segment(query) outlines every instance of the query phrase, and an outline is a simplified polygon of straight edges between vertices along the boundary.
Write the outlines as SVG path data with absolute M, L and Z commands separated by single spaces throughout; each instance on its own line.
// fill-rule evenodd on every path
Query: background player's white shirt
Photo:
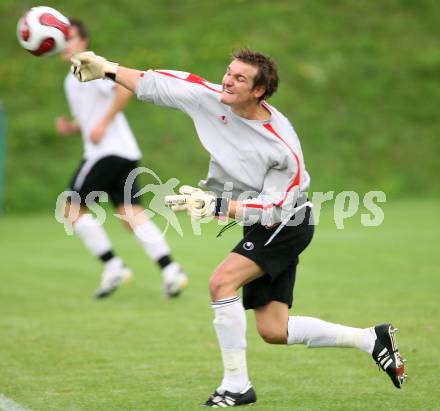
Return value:
M 233 113 L 230 107 L 220 102 L 221 86 L 210 83 L 195 75 L 178 71 L 163 70 L 151 71 L 144 72 L 137 86 L 136 93 L 139 99 L 168 107 L 180 109 L 189 115 L 193 121 L 202 144 L 211 156 L 207 179 L 200 182 L 202 188 L 209 189 L 220 195 L 232 187 L 232 198 L 249 198 L 243 202 L 247 210 L 247 215 L 257 215 L 263 225 L 270 225 L 282 221 L 286 216 L 285 212 L 293 209 L 299 194 L 309 189 L 310 178 L 305 168 L 300 142 L 291 124 L 284 115 L 267 103 L 263 103 L 272 115 L 268 121 L 248 120 Z
M 77 119 L 80 124 L 84 148 L 84 159 L 92 161 L 110 155 L 116 155 L 131 160 L 139 160 L 141 157 L 141 153 L 135 138 L 129 126 L 124 114 L 121 112 L 117 113 L 112 121 L 108 126 L 102 139 L 98 144 L 93 144 L 90 140 L 89 136 L 91 131 L 99 122 L 108 110 L 113 101 L 115 94 L 115 86 L 112 81 L 104 80 L 98 80 L 91 82 L 80 83 L 70 72 L 66 77 L 64 84 L 65 90 L 71 113 Z

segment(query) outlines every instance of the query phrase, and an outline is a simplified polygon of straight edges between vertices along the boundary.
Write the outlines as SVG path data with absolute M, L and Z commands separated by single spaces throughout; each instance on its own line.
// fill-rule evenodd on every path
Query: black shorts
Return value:
M 271 301 L 279 301 L 287 304 L 291 308 L 293 300 L 293 291 L 296 275 L 296 267 L 299 261 L 299 255 L 308 245 L 312 240 L 314 229 L 311 208 L 306 206 L 296 214 L 295 219 L 302 222 L 295 226 L 284 226 L 268 245 L 263 246 L 277 229 L 278 225 L 268 228 L 258 224 L 244 227 L 244 237 L 232 251 L 248 258 L 255 262 L 265 272 L 263 276 L 243 286 L 243 304 L 246 309 L 253 309 L 267 304 Z
M 86 198 L 88 194 L 94 191 L 106 192 L 115 206 L 126 204 L 141 204 L 140 197 L 133 197 L 139 190 L 136 180 L 132 183 L 128 202 L 124 198 L 124 187 L 128 176 L 132 170 L 138 167 L 138 162 L 133 160 L 129 160 L 118 156 L 110 155 L 93 162 L 89 160 L 83 160 L 74 175 L 69 185 L 69 190 L 75 191 L 79 194 L 81 201 L 81 205 L 86 205 Z M 75 201 L 73 195 L 70 201 Z M 92 199 L 96 200 L 97 196 Z

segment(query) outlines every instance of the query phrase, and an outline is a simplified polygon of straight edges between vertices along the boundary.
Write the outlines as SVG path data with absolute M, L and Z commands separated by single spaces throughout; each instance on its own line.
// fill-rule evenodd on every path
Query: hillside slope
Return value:
M 248 46 L 269 54 L 280 64 L 281 89 L 270 101 L 290 118 L 300 137 L 315 191 L 346 190 L 385 190 L 389 196 L 439 193 L 440 189 L 434 178 L 440 174 L 439 153 L 440 60 L 439 29 L 440 3 L 433 1 L 385 0 L 378 2 L 340 0 L 290 1 L 232 0 L 204 1 L 139 0 L 114 1 L 91 3 L 84 0 L 73 0 L 68 3 L 57 1 L 46 3 L 69 15 L 75 15 L 88 23 L 92 37 L 92 49 L 114 61 L 138 68 L 173 68 L 196 73 L 214 82 L 220 81 L 231 52 L 239 47 Z M 54 117 L 68 112 L 62 88 L 67 66 L 57 58 L 36 58 L 20 49 L 15 37 L 15 24 L 20 15 L 34 3 L 3 0 L 0 6 L 0 31 L 2 59 L 0 63 L 0 98 L 8 112 L 6 188 L 6 211 L 52 210 L 57 194 L 64 189 L 81 156 L 80 138 L 59 138 L 54 129 Z M 208 156 L 198 142 L 190 120 L 181 113 L 132 101 L 126 112 L 144 153 L 144 162 L 164 179 L 174 176 L 186 183 L 194 184 L 206 174 Z

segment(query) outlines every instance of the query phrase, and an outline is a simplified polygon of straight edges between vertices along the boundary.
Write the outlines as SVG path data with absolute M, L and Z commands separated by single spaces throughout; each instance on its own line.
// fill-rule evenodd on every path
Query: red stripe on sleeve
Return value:
M 157 70 L 153 70 L 154 72 L 174 78 L 192 83 L 201 85 L 210 90 L 218 93 L 222 93 L 220 91 L 213 88 L 204 83 L 208 80 L 206 80 L 201 77 L 194 74 L 189 74 L 188 77 L 184 78 L 179 77 L 171 73 L 164 71 Z

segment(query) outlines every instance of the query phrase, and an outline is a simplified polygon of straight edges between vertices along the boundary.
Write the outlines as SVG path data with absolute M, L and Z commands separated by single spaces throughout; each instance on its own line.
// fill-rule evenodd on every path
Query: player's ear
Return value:
M 254 87 L 253 92 L 254 96 L 258 99 L 259 99 L 265 94 L 266 90 L 266 89 L 264 85 L 261 85 Z

